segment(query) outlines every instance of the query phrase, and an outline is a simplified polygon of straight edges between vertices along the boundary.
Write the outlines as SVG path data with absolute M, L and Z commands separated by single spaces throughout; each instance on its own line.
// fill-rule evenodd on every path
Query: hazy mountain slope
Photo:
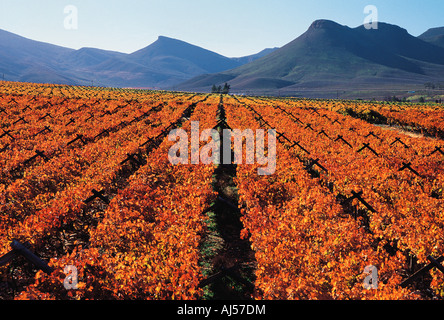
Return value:
M 240 63 L 242 65 L 249 63 L 250 63 L 269 54 L 275 51 L 280 48 L 274 47 L 276 48 L 267 48 L 263 50 L 256 54 L 251 55 L 237 58 L 230 58 Z
M 241 60 L 232 59 L 182 41 L 165 37 L 161 37 L 154 43 L 132 54 L 123 53 L 92 48 L 84 48 L 76 50 L 30 40 L 12 33 L 0 30 L 0 76 L 8 80 L 88 85 L 127 87 L 165 87 L 172 86 L 198 75 L 222 71 L 234 68 L 246 63 L 246 59 Z M 248 60 L 255 59 L 249 56 Z
M 421 82 L 437 76 L 437 72 L 430 72 L 431 69 L 444 70 L 444 50 L 410 35 L 406 30 L 390 24 L 380 23 L 378 30 L 366 30 L 363 26 L 356 28 L 351 28 L 326 20 L 318 20 L 313 23 L 305 33 L 285 46 L 262 58 L 237 68 L 217 74 L 211 74 L 195 78 L 180 85 L 181 89 L 207 90 L 220 79 L 230 83 L 233 90 L 255 89 L 260 83 L 260 88 L 276 89 L 302 87 L 320 87 L 347 86 L 351 84 L 362 84 L 367 83 L 378 84 L 398 82 Z
M 74 50 L 28 39 L 0 29 L 0 72 L 6 79 L 19 81 L 24 79 L 33 78 L 41 67 L 42 73 L 46 75 L 42 77 L 42 82 L 53 78 L 59 80 L 63 79 L 63 76 L 59 75 L 58 67 L 62 61 L 63 56 L 74 51 Z
M 427 31 L 418 37 L 420 39 L 441 47 L 444 47 L 444 27 L 441 27 L 437 28 L 432 28 Z

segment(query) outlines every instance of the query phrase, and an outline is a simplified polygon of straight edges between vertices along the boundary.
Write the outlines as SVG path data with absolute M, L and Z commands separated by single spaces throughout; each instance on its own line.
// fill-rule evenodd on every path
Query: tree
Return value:
M 435 89 L 436 87 L 436 85 L 432 82 L 426 82 L 428 83 L 424 83 L 426 84 L 424 85 L 426 89 Z
M 230 84 L 229 86 L 226 82 L 223 87 L 221 85 L 217 86 L 214 84 L 213 84 L 211 93 L 217 93 L 228 94 L 230 90 Z
M 222 94 L 229 94 L 229 93 L 231 86 L 226 83 L 225 84 L 222 90 Z

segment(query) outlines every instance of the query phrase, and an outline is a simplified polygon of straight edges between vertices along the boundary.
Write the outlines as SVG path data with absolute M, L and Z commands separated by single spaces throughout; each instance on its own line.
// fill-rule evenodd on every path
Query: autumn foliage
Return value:
M 55 270 L 50 274 L 28 268 L 15 274 L 6 266 L 0 267 L 0 279 L 15 279 L 21 286 L 5 293 L 3 298 L 26 299 L 199 299 L 203 296 L 200 248 L 207 232 L 207 211 L 217 198 L 213 185 L 216 164 L 171 165 L 167 153 L 174 143 L 168 139 L 168 131 L 179 127 L 190 134 L 192 121 L 199 121 L 201 130 L 215 128 L 220 120 L 235 129 L 276 129 L 278 134 L 276 173 L 268 176 L 257 175 L 259 164 L 238 164 L 234 179 L 242 215 L 242 237 L 249 240 L 255 256 L 255 299 L 421 299 L 425 296 L 414 286 L 404 287 L 399 286 L 412 272 L 409 266 L 413 260 L 419 266 L 427 265 L 427 256 L 439 257 L 444 254 L 444 143 L 439 139 L 428 137 L 413 137 L 398 131 L 381 128 L 342 112 L 348 109 L 361 113 L 373 110 L 395 124 L 415 128 L 439 137 L 441 110 L 432 107 L 326 100 L 251 98 L 183 93 L 155 92 L 138 90 L 78 87 L 2 82 L 0 88 L 0 255 L 7 254 L 13 239 L 26 243 Z M 444 274 L 433 268 L 427 275 L 429 284 L 437 297 L 443 297 Z M 369 290 L 363 287 L 365 266 L 378 267 L 379 287 Z M 70 264 L 77 269 L 78 284 L 75 289 L 67 290 L 64 285 L 67 275 L 64 271 Z M 97 198 L 86 201 L 99 190 L 107 201 Z M 222 101 L 225 119 L 216 118 Z

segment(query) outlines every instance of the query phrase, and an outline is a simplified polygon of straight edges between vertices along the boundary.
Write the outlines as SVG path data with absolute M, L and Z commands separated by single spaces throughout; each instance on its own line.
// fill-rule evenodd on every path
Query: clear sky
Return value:
M 273 0 L 143 0 L 0 0 L 0 28 L 32 39 L 77 49 L 84 47 L 92 47 L 129 53 L 145 47 L 155 41 L 159 35 L 175 38 L 197 45 L 230 57 L 237 57 L 255 53 L 267 47 L 281 47 L 305 32 L 313 21 L 319 19 L 328 19 L 352 27 L 362 25 L 366 16 L 363 9 L 368 5 L 374 5 L 378 10 L 379 21 L 397 24 L 416 36 L 430 28 L 444 26 L 444 0 Z M 69 5 L 74 5 L 78 11 L 78 28 L 74 30 L 65 29 L 64 23 L 69 14 L 64 14 L 64 8 Z

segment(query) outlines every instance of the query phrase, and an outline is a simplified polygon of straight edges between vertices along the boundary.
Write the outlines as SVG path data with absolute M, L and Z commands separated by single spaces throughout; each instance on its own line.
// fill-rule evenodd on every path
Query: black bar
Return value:
M 416 272 L 411 276 L 407 279 L 403 281 L 400 285 L 401 287 L 405 287 L 412 283 L 418 278 L 424 274 L 424 273 L 429 271 L 435 267 L 434 263 L 431 263 L 426 266 L 422 268 Z M 444 261 L 444 257 L 441 257 L 435 260 L 435 261 L 439 263 L 439 264 Z
M 30 262 L 43 271 L 48 274 L 50 274 L 54 271 L 48 264 L 33 253 L 27 248 L 22 244 L 16 240 L 12 240 L 11 247 L 24 257 Z
M 72 110 L 68 108 L 67 111 L 64 112 L 62 116 L 64 116 L 68 114 L 72 114 L 74 112 Z
M 352 192 L 353 196 L 357 199 L 372 212 L 374 213 L 377 211 L 370 205 L 361 197 L 363 193 L 362 191 L 358 193 L 355 193 L 353 190 Z
M 94 137 L 94 139 L 95 139 L 106 133 L 108 133 L 110 132 L 106 129 L 103 130 L 103 131 Z
M 139 117 L 135 117 L 134 119 L 129 122 L 129 124 L 131 124 L 135 122 L 139 121 Z
M 420 177 L 422 177 L 418 172 L 411 167 L 411 163 L 403 163 L 403 166 L 398 170 L 400 171 L 404 171 L 402 170 L 408 169 L 416 175 Z
M 217 127 L 223 125 L 223 126 L 228 128 L 229 127 L 228 124 L 225 119 L 220 119 L 222 120 L 219 120 L 216 126 Z
M 293 119 L 293 120 L 299 122 L 302 126 L 304 124 L 300 119 L 292 114 L 290 114 Z
M 363 192 L 361 191 L 357 193 L 353 191 L 352 192 L 352 196 L 346 199 L 341 203 L 346 204 L 357 198 L 357 196 L 362 196 L 363 194 Z
M 0 266 L 3 266 L 7 264 L 14 259 L 17 255 L 15 251 L 13 250 L 0 257 Z
M 441 271 L 443 274 L 444 272 L 444 267 L 441 263 L 436 260 L 430 255 L 427 258 L 433 265 L 435 267 Z
M 324 135 L 329 139 L 331 139 L 328 135 L 324 130 L 321 130 L 318 134 L 318 135 L 323 134 Z
M 349 146 L 351 148 L 353 148 L 350 143 L 347 142 L 343 137 L 344 136 L 338 135 L 337 140 L 336 138 L 335 142 L 339 140 L 343 141 L 343 142 Z
M 65 126 L 68 126 L 70 124 L 75 122 L 75 121 L 72 117 L 70 120 Z
M 49 160 L 44 153 L 38 150 L 35 151 L 36 154 L 30 158 L 26 160 L 23 164 L 24 165 L 25 165 L 34 160 L 38 157 L 39 157 L 39 156 L 43 158 L 45 162 Z
M 343 201 L 342 204 L 346 204 L 350 202 L 355 199 L 359 200 L 363 205 L 367 207 L 370 211 L 375 213 L 376 211 L 375 209 L 362 198 L 363 192 L 361 191 L 357 193 L 353 191 L 352 192 L 352 196 Z
M 49 158 L 42 152 L 38 150 L 34 151 L 36 152 L 37 156 L 39 156 L 43 158 L 45 162 L 49 160 Z
M 151 138 L 148 139 L 148 140 L 141 145 L 140 146 L 140 147 L 144 147 L 144 146 L 152 143 L 155 141 Z
M 4 132 L 0 137 L 1 138 L 2 138 L 7 135 L 14 140 L 15 138 L 10 134 L 11 130 L 6 130 L 8 131 L 3 130 Z
M 3 266 L 7 264 L 15 258 L 19 252 L 18 252 L 14 249 L 13 249 L 1 257 L 0 258 L 0 266 Z M 27 248 L 31 247 L 30 246 L 29 242 L 25 242 L 23 245 Z
M 277 132 L 277 135 L 278 141 L 280 137 L 283 137 L 287 142 L 292 143 L 292 141 L 286 137 L 284 133 L 281 133 Z
M 378 139 L 383 140 L 381 138 L 372 131 L 370 131 L 370 133 L 366 136 L 364 137 L 367 138 L 370 136 L 372 136 Z
M 38 157 L 38 155 L 35 155 L 25 161 L 23 164 L 24 165 L 25 165 L 32 161 Z
M 45 128 L 36 134 L 34 135 L 36 136 L 45 132 L 46 131 L 51 132 L 51 129 L 47 126 L 45 126 Z
M 83 201 L 83 202 L 87 204 L 88 203 L 92 201 L 97 198 L 101 199 L 103 201 L 107 204 L 111 203 L 110 202 L 109 199 L 106 198 L 103 194 L 104 194 L 104 190 L 101 190 L 99 193 L 97 190 L 93 189 L 92 192 L 93 194 L 94 195 Z
M 310 154 L 310 152 L 300 145 L 301 144 L 297 141 L 296 143 L 295 141 L 291 147 L 292 148 L 295 146 L 297 146 L 307 153 L 308 154 Z
M 23 118 L 25 117 L 20 117 L 20 118 L 13 123 L 13 124 L 17 124 L 18 122 L 22 121 L 27 124 L 28 122 Z
M 6 144 L 1 150 L 0 148 L 0 153 L 2 153 L 6 151 L 9 147 L 9 144 Z
M 371 148 L 369 143 L 364 143 L 364 146 L 356 152 L 358 153 L 362 151 L 367 148 L 377 156 L 379 157 L 379 155 L 376 151 Z
M 311 162 L 309 166 L 309 168 L 314 167 L 312 166 L 317 165 L 326 172 L 328 173 L 328 170 L 319 163 L 319 159 L 314 159 L 316 160 L 310 159 L 310 163 Z
M 428 155 L 430 156 L 437 152 L 439 152 L 443 155 L 444 155 L 444 151 L 439 147 L 435 147 L 435 150 L 431 153 Z
M 68 142 L 67 146 L 68 146 L 74 143 L 79 140 L 84 144 L 85 144 L 85 141 L 83 139 L 83 135 L 77 134 L 77 137 L 69 142 Z
M 391 146 L 395 144 L 396 142 L 400 142 L 403 146 L 404 145 L 405 148 L 409 148 L 399 137 L 394 140 L 396 141 L 394 141 L 390 144 Z
M 138 154 L 127 154 L 127 158 L 120 163 L 122 165 L 129 161 L 136 165 L 141 166 L 142 164 L 141 160 L 140 159 L 136 159 L 136 155 L 139 157 L 139 155 Z
M 50 115 L 52 114 L 46 113 L 46 115 L 39 118 L 39 120 L 42 120 L 49 116 L 50 118 L 54 118 Z

